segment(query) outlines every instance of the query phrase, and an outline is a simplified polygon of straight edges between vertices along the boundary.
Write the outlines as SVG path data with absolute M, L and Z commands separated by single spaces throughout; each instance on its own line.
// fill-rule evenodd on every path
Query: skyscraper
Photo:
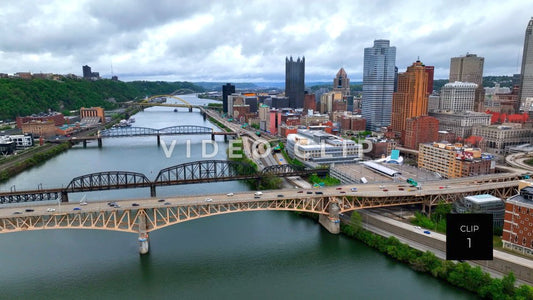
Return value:
M 396 47 L 390 47 L 390 40 L 375 40 L 373 47 L 364 49 L 363 91 L 362 110 L 362 114 L 367 123 L 367 129 L 375 131 L 390 125 L 392 104 L 392 96 L 394 88 Z
M 484 112 L 484 90 L 482 80 L 483 82 L 483 71 L 484 59 L 483 57 L 479 57 L 475 54 L 471 54 L 467 53 L 466 56 L 451 58 L 449 82 L 453 82 L 457 81 L 474 83 L 478 85 L 475 96 L 474 105 L 474 111 L 480 112 Z
M 92 75 L 91 67 L 87 65 L 83 65 L 85 66 L 82 66 L 83 74 L 83 78 L 86 79 L 91 79 Z
M 398 91 L 393 94 L 391 123 L 392 131 L 399 137 L 404 138 L 406 126 L 406 120 L 412 118 L 427 115 L 428 111 L 428 73 L 425 67 L 418 59 L 417 61 L 407 68 L 406 72 L 398 74 Z
M 223 107 L 223 111 L 224 113 L 228 113 L 228 96 L 234 93 L 235 93 L 235 86 L 229 83 L 226 83 L 228 84 L 222 86 L 222 93 Z
M 345 96 L 349 96 L 350 94 L 350 86 L 349 79 L 347 76 L 347 74 L 343 68 L 341 68 L 336 75 L 336 76 L 333 81 L 333 91 L 338 91 L 342 92 L 343 97 Z
M 533 16 L 526 27 L 524 42 L 523 51 L 523 56 L 522 60 L 520 81 L 519 102 L 524 103 L 527 98 L 533 98 L 533 33 Z
M 305 56 L 302 59 L 298 58 L 295 62 L 291 56 L 290 59 L 286 58 L 286 75 L 285 94 L 289 99 L 289 107 L 294 108 L 303 108 L 305 84 L 304 82 L 305 70 Z

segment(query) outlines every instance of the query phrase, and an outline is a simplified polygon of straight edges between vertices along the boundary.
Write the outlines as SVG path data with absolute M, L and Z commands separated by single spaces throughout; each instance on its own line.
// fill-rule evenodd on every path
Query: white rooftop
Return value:
M 468 196 L 464 198 L 472 202 L 477 203 L 485 203 L 490 202 L 501 201 L 501 199 L 496 197 L 489 194 L 482 194 L 480 195 Z

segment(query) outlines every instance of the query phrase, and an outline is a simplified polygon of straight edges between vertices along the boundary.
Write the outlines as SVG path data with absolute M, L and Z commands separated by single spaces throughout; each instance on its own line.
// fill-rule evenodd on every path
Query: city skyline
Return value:
M 435 79 L 448 79 L 450 58 L 472 53 L 485 58 L 484 75 L 510 75 L 520 73 L 525 28 L 530 19 L 533 4 L 516 1 L 507 2 L 503 10 L 500 3 L 445 1 L 433 3 L 384 1 L 375 3 L 339 1 L 332 3 L 313 1 L 291 2 L 290 7 L 280 2 L 238 2 L 227 3 L 183 1 L 177 2 L 139 2 L 134 5 L 124 1 L 95 2 L 91 1 L 33 3 L 28 0 L 0 4 L 0 72 L 12 74 L 18 72 L 73 74 L 81 75 L 81 66 L 88 65 L 100 72 L 102 77 L 109 78 L 115 74 L 123 81 L 140 80 L 246 82 L 284 82 L 284 57 L 307 57 L 306 81 L 330 81 L 340 68 L 344 68 L 354 83 L 362 81 L 364 48 L 378 38 L 388 40 L 397 47 L 397 65 L 401 73 L 417 58 L 435 67 Z

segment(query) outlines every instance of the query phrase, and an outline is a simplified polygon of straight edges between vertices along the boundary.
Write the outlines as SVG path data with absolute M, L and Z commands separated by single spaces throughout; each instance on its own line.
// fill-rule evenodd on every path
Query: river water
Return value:
M 183 223 L 152 232 L 150 254 L 143 256 L 138 255 L 137 234 L 94 230 L 49 230 L 4 234 L 0 235 L 0 299 L 285 299 L 474 299 L 473 295 L 398 263 L 356 241 L 330 234 L 318 224 L 288 212 L 265 212 L 238 213 L 211 217 Z M 77 146 L 37 167 L 20 174 L 0 186 L 0 191 L 8 190 L 14 185 L 17 190 L 66 186 L 73 177 L 89 173 L 113 170 L 142 172 L 153 181 L 159 169 L 186 162 L 202 159 L 202 140 L 210 140 L 210 136 L 193 136 L 189 137 L 162 137 L 168 147 L 176 139 L 176 145 L 169 158 L 153 137 L 110 138 L 103 141 L 103 149 L 91 144 L 86 148 Z M 148 109 L 135 115 L 135 126 L 158 128 L 179 125 L 215 126 L 203 119 L 199 113 L 190 113 L 183 109 L 177 113 L 170 108 L 157 107 Z M 244 183 L 238 181 L 157 188 L 158 196 L 221 193 L 249 190 Z M 84 198 L 88 201 L 111 199 L 150 197 L 148 188 L 69 195 L 71 202 Z M 221 137 L 217 137 L 218 152 L 214 154 L 214 146 L 207 145 L 204 151 L 215 159 L 225 159 L 227 146 Z M 190 95 L 180 96 L 195 105 L 210 102 Z M 186 139 L 190 140 L 189 156 Z

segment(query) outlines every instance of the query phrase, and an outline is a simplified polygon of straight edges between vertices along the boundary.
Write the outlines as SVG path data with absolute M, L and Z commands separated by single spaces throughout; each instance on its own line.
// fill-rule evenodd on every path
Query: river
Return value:
M 269 212 L 265 211 L 228 214 L 191 221 L 152 232 L 150 254 L 143 256 L 138 255 L 137 234 L 95 230 L 49 230 L 14 233 L 0 235 L 0 299 L 281 299 L 420 299 L 474 299 L 474 295 L 411 269 L 360 243 L 340 235 L 333 235 L 311 220 L 297 216 L 289 212 Z M 20 174 L 0 186 L 1 191 L 9 190 L 14 184 L 17 190 L 64 186 L 74 177 L 89 173 L 113 170 L 142 172 L 153 180 L 160 169 L 181 163 L 202 159 L 202 139 L 210 140 L 210 136 L 172 137 L 161 137 L 169 147 L 175 138 L 177 143 L 169 158 L 153 137 L 110 138 L 103 141 L 103 148 L 98 148 L 94 142 L 87 147 L 77 146 L 37 167 Z M 215 127 L 196 112 L 190 113 L 183 109 L 174 113 L 172 108 L 156 107 L 137 113 L 135 125 L 156 128 L 179 125 L 197 125 Z M 157 188 L 158 196 L 221 193 L 249 190 L 244 183 L 238 181 Z M 149 197 L 149 189 L 122 190 L 69 195 L 71 202 L 84 198 L 90 201 L 109 199 Z M 217 137 L 218 153 L 211 159 L 225 159 L 227 146 L 221 137 Z M 195 105 L 210 102 L 191 95 L 179 96 Z M 186 139 L 190 139 L 190 157 L 187 157 Z M 214 151 L 210 145 L 206 150 L 209 155 Z

